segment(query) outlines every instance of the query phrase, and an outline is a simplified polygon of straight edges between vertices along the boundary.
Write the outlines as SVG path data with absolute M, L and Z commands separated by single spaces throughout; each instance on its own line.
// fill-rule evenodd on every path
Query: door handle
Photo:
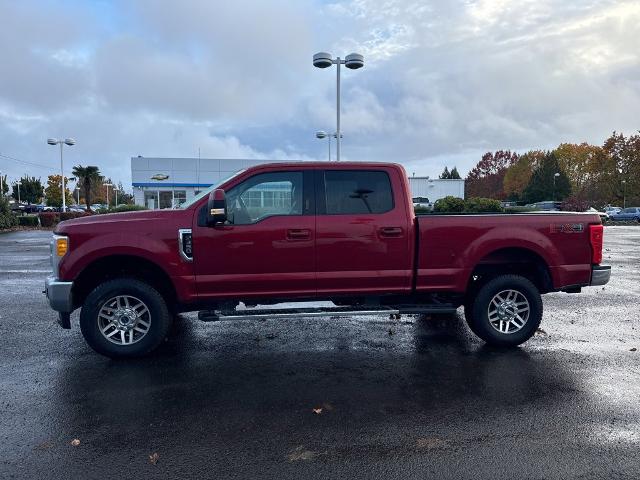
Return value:
M 287 240 L 295 241 L 296 240 L 309 240 L 311 237 L 311 231 L 308 229 L 289 229 L 286 234 Z
M 403 231 L 401 227 L 381 227 L 379 230 L 380 236 L 390 238 L 395 237 L 400 237 L 403 235 Z

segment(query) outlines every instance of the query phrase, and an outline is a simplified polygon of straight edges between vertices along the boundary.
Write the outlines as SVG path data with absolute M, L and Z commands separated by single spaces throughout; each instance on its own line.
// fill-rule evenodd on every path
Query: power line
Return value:
M 6 155 L 0 153 L 0 157 L 26 165 L 44 168 L 50 171 L 56 171 L 56 169 L 49 165 L 45 165 L 27 161 Z

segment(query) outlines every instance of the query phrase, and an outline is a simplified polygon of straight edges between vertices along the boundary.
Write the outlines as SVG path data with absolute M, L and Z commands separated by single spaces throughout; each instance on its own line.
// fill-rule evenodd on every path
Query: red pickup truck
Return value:
M 337 163 L 301 162 L 268 164 L 244 170 L 206 191 L 179 209 L 132 212 L 87 217 L 59 223 L 51 242 L 53 275 L 46 280 L 46 294 L 63 328 L 70 328 L 70 313 L 81 307 L 80 328 L 88 344 L 99 353 L 112 357 L 142 356 L 157 347 L 164 339 L 176 312 L 197 311 L 202 320 L 291 316 L 452 312 L 462 305 L 471 330 L 489 344 L 515 346 L 529 339 L 540 324 L 542 313 L 541 293 L 562 291 L 575 294 L 587 285 L 603 285 L 609 281 L 611 267 L 602 265 L 603 228 L 598 214 L 550 213 L 415 216 L 406 173 L 401 165 L 381 163 Z M 236 309 L 240 302 L 250 306 L 313 300 L 332 301 L 337 307 L 285 310 Z

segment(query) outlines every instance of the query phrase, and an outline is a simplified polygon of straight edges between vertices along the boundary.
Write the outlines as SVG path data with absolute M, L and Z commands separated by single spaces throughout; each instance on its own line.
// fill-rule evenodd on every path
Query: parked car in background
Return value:
M 412 200 L 415 209 L 416 208 L 423 208 L 428 210 L 432 210 L 433 209 L 433 205 L 429 200 L 427 197 L 414 197 Z
M 617 213 L 609 216 L 611 219 L 617 221 L 635 221 L 640 223 L 640 207 L 627 207 Z
M 610 216 L 613 214 L 618 213 L 623 209 L 621 207 L 611 206 L 607 206 L 602 210 Z
M 97 203 L 91 205 L 91 210 L 94 211 L 106 209 L 108 208 L 106 204 L 97 204 Z
M 68 207 L 68 211 L 71 212 L 83 213 L 86 211 L 86 207 L 84 206 L 77 205 L 73 205 Z
M 601 219 L 602 222 L 604 223 L 610 219 L 610 217 L 608 213 L 601 211 L 596 210 L 594 207 L 590 207 L 590 208 L 586 210 L 586 212 L 591 213 L 595 213 L 599 215 Z
M 562 202 L 556 201 L 543 201 L 525 205 L 525 207 L 532 208 L 533 210 L 544 211 L 560 211 L 561 209 Z

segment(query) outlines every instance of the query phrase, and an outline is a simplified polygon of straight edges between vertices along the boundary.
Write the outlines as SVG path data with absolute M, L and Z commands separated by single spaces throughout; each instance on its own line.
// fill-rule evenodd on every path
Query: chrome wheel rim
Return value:
M 131 345 L 136 343 L 146 336 L 149 331 L 151 324 L 151 318 L 149 309 L 144 302 L 135 297 L 127 295 L 120 295 L 111 298 L 104 303 L 100 309 L 97 319 L 98 326 L 101 333 L 108 341 L 118 345 Z
M 526 297 L 520 292 L 516 290 L 503 290 L 495 295 L 489 304 L 488 311 L 488 316 L 489 322 L 494 329 L 503 334 L 512 334 L 521 330 L 528 321 L 530 314 L 530 306 Z

